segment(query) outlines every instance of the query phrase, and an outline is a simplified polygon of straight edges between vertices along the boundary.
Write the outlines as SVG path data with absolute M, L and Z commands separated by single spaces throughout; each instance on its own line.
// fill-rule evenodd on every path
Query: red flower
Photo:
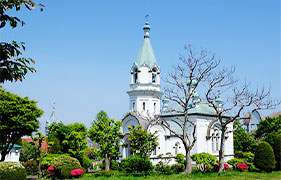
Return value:
M 55 174 L 54 173 L 54 168 L 52 164 L 51 167 L 50 165 L 46 172 L 51 175 Z
M 224 169 L 225 171 L 229 169 L 229 166 L 226 164 L 224 164 Z
M 74 176 L 81 176 L 79 175 L 84 174 L 84 171 L 82 169 L 75 169 L 71 171 L 71 175 Z
M 239 163 L 241 164 L 237 165 L 237 169 L 240 171 L 247 171 L 248 169 L 247 165 L 244 163 Z

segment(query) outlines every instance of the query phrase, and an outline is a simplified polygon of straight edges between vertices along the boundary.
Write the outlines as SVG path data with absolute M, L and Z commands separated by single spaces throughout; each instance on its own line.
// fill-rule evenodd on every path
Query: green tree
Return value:
M 22 81 L 28 71 L 35 72 L 35 68 L 30 66 L 35 63 L 34 59 L 22 57 L 22 53 L 25 49 L 25 45 L 24 42 L 20 42 L 12 41 L 12 43 L 0 42 L 0 58 L 1 56 L 0 63 L 0 83 L 7 81 L 15 81 L 19 80 Z M 17 27 L 19 22 L 22 26 L 26 23 L 17 17 L 9 16 L 6 11 L 14 10 L 19 11 L 23 5 L 30 10 L 34 9 L 36 5 L 32 0 L 27 1 L 21 0 L 1 0 L 0 5 L 1 3 L 0 10 L 0 29 L 5 27 L 8 22 L 12 28 Z M 40 4 L 39 4 L 42 12 L 44 5 Z
M 23 147 L 20 152 L 20 161 L 24 162 L 30 160 L 35 159 L 35 148 L 32 144 L 32 143 L 27 142 L 29 141 L 25 141 L 24 140 Z
M 130 135 L 129 134 L 128 139 L 130 142 L 130 151 L 134 154 L 138 154 L 142 157 L 149 157 L 151 154 L 156 148 L 158 144 L 157 141 L 158 137 L 156 135 L 157 132 L 153 133 L 148 132 L 148 131 L 144 129 L 143 130 L 141 125 L 139 125 L 135 128 L 134 128 L 130 126 L 128 127 Z
M 272 147 L 274 146 L 274 142 L 276 137 L 280 132 L 281 134 L 281 115 L 278 117 L 270 118 L 268 117 L 264 120 L 261 121 L 257 130 L 256 129 L 255 137 L 259 139 L 262 138 L 263 138 L 263 140 L 269 143 Z
M 267 172 L 271 172 L 275 167 L 275 159 L 273 150 L 269 143 L 263 141 L 258 144 L 255 154 L 254 163 L 256 167 Z
M 43 113 L 43 111 L 36 107 L 36 101 L 30 100 L 26 97 L 22 98 L 19 96 L 6 91 L 0 87 L 0 135 L 1 133 L 0 140 L 1 161 L 4 161 L 6 156 L 10 151 L 13 147 L 16 141 L 25 135 L 29 136 L 39 128 L 39 123 L 38 119 Z
M 81 159 L 85 154 L 84 149 L 86 149 L 87 148 L 86 143 L 87 145 L 87 140 L 86 140 L 84 135 L 83 132 L 72 131 L 71 133 L 67 135 L 65 140 L 63 141 L 63 145 L 64 144 L 68 146 L 68 154 L 69 152 L 71 156 L 77 158 L 81 163 Z
M 281 171 L 281 134 L 277 135 L 275 140 L 274 147 L 274 153 L 276 161 L 276 169 L 280 171 Z
M 234 144 L 234 150 L 235 152 L 240 151 L 244 151 L 242 152 L 249 151 L 254 153 L 257 146 L 257 143 L 255 139 L 253 134 L 247 133 L 246 133 L 245 129 L 241 127 L 241 124 L 237 121 L 235 121 L 234 124 L 234 129 L 235 129 L 233 134 Z
M 42 171 L 41 167 L 43 155 L 42 150 L 42 145 L 46 139 L 46 138 L 43 134 L 38 131 L 36 133 L 36 137 L 32 137 L 33 140 L 32 143 L 34 147 L 35 151 L 35 156 L 37 161 L 38 167 L 38 174 L 39 178 L 42 178 Z
M 100 156 L 104 158 L 105 162 L 105 170 L 108 171 L 110 170 L 110 162 L 112 159 L 116 159 L 118 158 L 120 143 L 119 145 L 120 136 L 122 136 L 122 134 L 120 131 L 120 127 L 122 123 L 120 121 L 116 121 L 116 122 L 112 119 L 109 118 L 107 114 L 103 111 L 100 111 L 97 115 L 95 121 L 92 122 L 92 126 L 89 131 L 88 134 L 91 139 L 95 142 L 99 144 L 99 149 L 97 152 Z

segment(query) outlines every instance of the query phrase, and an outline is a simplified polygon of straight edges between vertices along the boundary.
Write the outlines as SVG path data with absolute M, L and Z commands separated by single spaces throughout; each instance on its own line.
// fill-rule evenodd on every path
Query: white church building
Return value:
M 131 126 L 135 127 L 141 125 L 145 129 L 151 132 L 157 132 L 158 138 L 158 146 L 155 151 L 151 154 L 150 158 L 153 164 L 155 164 L 160 160 L 158 156 L 161 154 L 171 153 L 174 158 L 178 153 L 185 154 L 185 149 L 181 140 L 162 125 L 153 125 L 148 121 L 149 117 L 156 116 L 165 119 L 171 129 L 178 134 L 183 134 L 183 124 L 180 119 L 184 117 L 183 109 L 176 103 L 172 104 L 166 100 L 162 100 L 162 110 L 160 107 L 162 94 L 160 87 L 160 68 L 157 63 L 149 37 L 150 27 L 147 21 L 143 28 L 144 32 L 144 40 L 136 59 L 131 69 L 131 77 L 130 90 L 127 92 L 129 96 L 129 106 L 130 114 L 123 118 L 121 130 L 124 136 L 122 141 L 129 144 L 128 139 L 129 132 L 128 127 Z M 220 145 L 220 132 L 218 124 L 214 122 L 215 112 L 208 104 L 201 100 L 198 94 L 194 92 L 190 106 L 192 108 L 188 111 L 189 119 L 197 124 L 196 134 L 197 140 L 191 152 L 191 154 L 206 152 L 218 157 Z M 226 134 L 225 149 L 225 159 L 226 161 L 234 157 L 233 138 L 233 132 Z M 131 153 L 130 153 L 129 146 L 121 149 L 120 157 L 121 159 L 129 157 Z M 232 123 L 228 125 L 228 129 L 233 129 L 233 124 Z M 172 159 L 171 164 L 175 163 L 174 159 Z M 191 133 L 191 128 L 187 130 Z

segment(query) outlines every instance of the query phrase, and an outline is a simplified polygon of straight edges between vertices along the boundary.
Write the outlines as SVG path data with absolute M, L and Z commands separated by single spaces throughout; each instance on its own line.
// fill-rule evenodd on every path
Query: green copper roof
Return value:
M 149 32 L 150 28 L 148 24 L 148 22 L 147 21 L 145 27 L 144 25 L 145 37 L 143 43 L 140 49 L 137 57 L 135 61 L 135 65 L 138 67 L 145 66 L 149 66 L 147 67 L 152 68 L 156 66 L 157 66 L 156 58 L 155 57 L 152 47 L 149 37 Z

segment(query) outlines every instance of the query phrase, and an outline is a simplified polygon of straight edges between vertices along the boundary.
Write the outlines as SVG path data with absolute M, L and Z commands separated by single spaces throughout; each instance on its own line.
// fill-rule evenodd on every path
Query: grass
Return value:
M 176 174 L 166 175 L 156 175 L 158 174 L 147 176 L 135 176 L 129 175 L 127 176 L 123 174 L 116 172 L 113 171 L 107 174 L 111 174 L 111 176 L 102 176 L 101 174 L 91 173 L 87 173 L 80 179 L 88 180 L 92 179 L 96 179 L 101 180 L 101 179 L 116 180 L 131 180 L 136 179 L 157 180 L 167 180 L 188 179 L 192 179 L 209 180 L 213 179 L 220 180 L 234 180 L 263 179 L 281 179 L 281 171 L 275 171 L 271 173 L 267 173 L 247 172 L 241 172 L 229 170 L 220 174 L 216 173 L 209 173 L 205 174 L 201 173 L 193 173 L 189 175 Z

